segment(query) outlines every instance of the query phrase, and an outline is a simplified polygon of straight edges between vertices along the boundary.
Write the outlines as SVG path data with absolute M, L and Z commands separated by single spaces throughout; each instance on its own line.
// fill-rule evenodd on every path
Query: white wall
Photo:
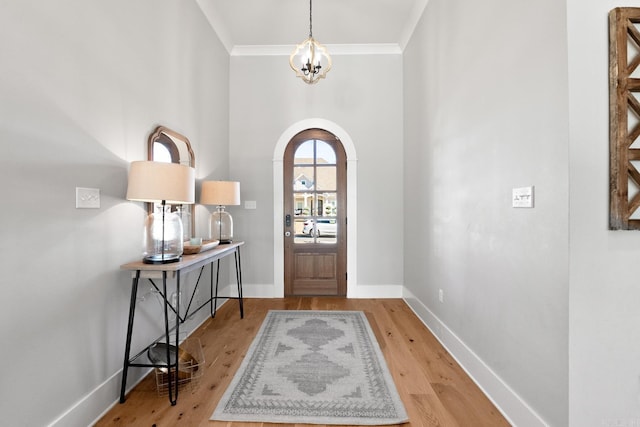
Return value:
M 454 340 L 468 354 L 455 356 L 476 360 L 529 414 L 520 415 L 487 383 L 481 384 L 517 425 L 568 425 L 568 236 L 568 103 L 566 25 L 565 4 L 552 0 L 532 2 L 505 0 L 430 0 L 423 16 L 404 53 L 405 153 L 404 157 L 405 197 L 405 286 L 434 321 L 434 330 L 441 338 Z M 535 209 L 512 209 L 511 188 L 535 185 Z M 443 289 L 444 302 L 438 302 L 438 290 Z
M 586 0 L 568 0 L 568 21 L 570 96 L 570 148 L 571 152 L 570 175 L 570 252 L 571 301 L 570 310 L 570 425 L 575 427 L 590 426 L 621 426 L 628 427 L 640 425 L 640 341 L 637 336 L 640 326 L 640 289 L 637 272 L 638 258 L 640 254 L 640 233 L 632 231 L 608 231 L 609 138 L 608 131 L 608 14 L 611 9 L 622 6 L 640 7 L 640 1 L 633 0 L 625 2 Z
M 0 325 L 2 376 L 0 383 L 0 410 L 3 425 L 22 426 L 46 425 L 59 419 L 58 425 L 87 425 L 118 397 L 119 373 L 122 365 L 131 279 L 118 269 L 121 264 L 139 258 L 144 206 L 124 200 L 129 162 L 146 158 L 146 138 L 159 123 L 190 137 L 196 154 L 199 178 L 212 173 L 227 174 L 228 114 L 228 57 L 194 1 L 178 0 L 115 0 L 111 1 L 61 0 L 50 2 L 36 0 L 2 1 L 0 17 L 0 137 L 1 144 L 0 175 L 4 205 L 0 215 L 0 256 L 3 268 Z M 153 325 L 160 314 L 160 304 L 149 294 L 138 310 L 134 348 L 138 348 L 159 333 Z M 100 188 L 101 208 L 97 210 L 75 210 L 75 186 Z M 132 368 L 132 383 L 142 371 Z
M 234 219 L 234 233 L 249 242 L 243 254 L 243 282 L 260 294 L 270 294 L 260 290 L 274 287 L 274 235 L 273 164 L 274 150 L 281 135 L 293 124 L 309 118 L 321 118 L 332 122 L 343 128 L 353 141 L 358 159 L 357 218 L 348 218 L 356 221 L 358 229 L 357 253 L 358 285 L 386 286 L 402 286 L 402 108 L 401 56 L 397 54 L 374 55 L 333 55 L 333 67 L 326 79 L 315 85 L 307 85 L 299 79 L 289 67 L 288 56 L 231 56 L 230 161 L 231 178 L 241 180 L 242 199 L 257 201 L 257 210 L 245 210 L 241 207 L 231 208 Z

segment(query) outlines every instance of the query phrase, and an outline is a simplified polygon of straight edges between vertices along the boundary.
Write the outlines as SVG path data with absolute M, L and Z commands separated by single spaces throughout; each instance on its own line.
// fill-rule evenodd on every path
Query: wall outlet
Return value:
M 257 207 L 257 202 L 255 201 L 245 201 L 244 204 L 244 208 L 247 209 L 256 209 Z
M 438 296 L 440 302 L 443 303 L 444 301 L 444 293 L 443 289 L 439 289 Z

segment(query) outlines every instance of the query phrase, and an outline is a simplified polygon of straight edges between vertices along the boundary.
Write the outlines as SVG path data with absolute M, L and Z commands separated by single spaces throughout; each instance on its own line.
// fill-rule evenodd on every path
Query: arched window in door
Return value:
M 337 236 L 337 215 L 338 211 L 337 188 L 336 152 L 332 146 L 323 140 L 315 139 L 310 139 L 301 143 L 295 151 L 293 162 L 293 188 L 295 225 L 295 243 L 309 243 L 313 242 L 335 244 Z

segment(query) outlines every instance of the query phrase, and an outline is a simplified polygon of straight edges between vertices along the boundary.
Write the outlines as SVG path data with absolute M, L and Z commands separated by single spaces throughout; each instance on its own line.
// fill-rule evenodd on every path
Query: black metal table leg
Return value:
M 215 315 L 217 311 L 218 288 L 219 280 L 220 263 L 220 259 L 218 259 L 217 262 L 216 278 L 215 285 L 214 307 L 214 309 L 212 317 L 215 318 Z
M 210 300 L 209 298 L 210 304 L 210 314 L 212 318 L 215 317 L 215 310 L 214 308 L 216 303 L 214 299 L 213 282 L 213 262 L 209 264 L 210 266 Z
M 181 278 L 180 271 L 177 271 L 176 286 L 177 297 L 176 299 L 177 301 L 175 309 L 176 313 L 175 340 L 175 364 L 174 368 L 175 380 L 175 401 L 177 402 L 179 390 L 179 374 L 178 370 L 179 366 L 179 329 L 181 321 L 180 316 L 181 287 L 180 278 Z M 172 402 L 172 406 L 176 404 Z
M 132 281 L 132 286 L 130 304 L 125 350 L 125 354 L 124 358 L 122 380 L 121 384 L 120 403 L 124 403 L 125 401 L 126 382 L 128 373 L 132 334 L 135 312 L 135 308 L 137 296 L 137 291 L 140 275 L 140 270 L 137 270 L 135 276 Z
M 237 247 L 234 256 L 235 260 L 236 276 L 238 292 L 239 307 L 240 311 L 240 316 L 242 320 L 243 316 L 243 297 L 242 288 L 241 265 L 240 252 L 239 247 Z
M 176 404 L 178 400 L 174 398 L 173 389 L 173 375 L 171 371 L 172 367 L 171 361 L 170 336 L 168 316 L 168 308 L 169 302 L 167 298 L 167 288 L 166 283 L 167 275 L 166 271 L 163 271 L 163 284 L 164 306 L 164 315 L 165 333 L 166 351 L 167 371 L 168 383 L 169 399 L 172 406 Z M 177 375 L 177 371 L 175 374 Z

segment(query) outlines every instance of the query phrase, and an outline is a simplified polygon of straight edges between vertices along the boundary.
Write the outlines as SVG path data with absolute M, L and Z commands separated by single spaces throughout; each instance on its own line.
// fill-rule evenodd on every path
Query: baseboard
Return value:
M 481 358 L 477 355 L 427 307 L 408 290 L 404 287 L 403 298 L 417 316 L 421 320 L 483 392 L 513 426 L 524 427 L 549 427 L 540 416 L 494 372 L 485 364 Z
M 356 299 L 369 298 L 375 299 L 378 298 L 402 298 L 403 294 L 403 285 L 356 285 L 354 286 L 348 286 L 347 297 Z
M 278 293 L 274 284 L 253 284 L 251 285 L 243 284 L 243 297 L 248 298 L 279 298 Z M 237 296 L 237 291 L 233 290 L 230 291 L 235 293 L 231 295 Z M 235 288 L 235 285 L 230 286 Z
M 114 395 L 119 397 L 120 391 L 120 385 L 122 370 L 120 370 L 113 375 L 70 408 L 47 426 L 53 427 L 93 425 L 110 409 L 118 402 L 113 400 Z M 131 387 L 127 392 L 138 384 L 148 373 L 150 369 L 145 371 L 142 375 Z

